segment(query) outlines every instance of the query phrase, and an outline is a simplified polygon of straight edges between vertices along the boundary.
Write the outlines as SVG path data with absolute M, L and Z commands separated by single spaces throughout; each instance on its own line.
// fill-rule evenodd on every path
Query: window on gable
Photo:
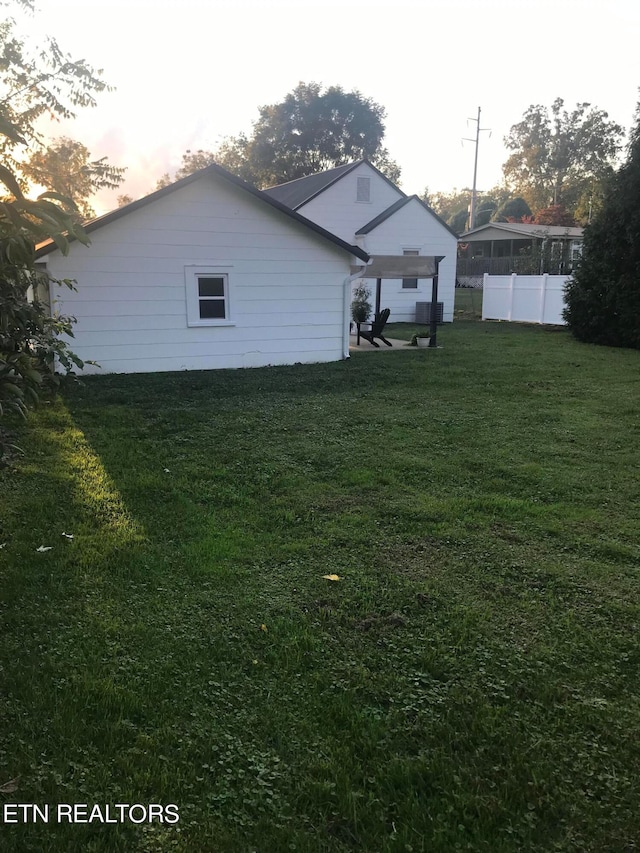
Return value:
M 189 326 L 222 325 L 230 322 L 229 288 L 229 275 L 214 268 L 200 267 L 185 267 L 185 277 L 187 309 L 187 322 Z
M 368 177 L 357 177 L 357 191 L 356 198 L 357 202 L 369 203 L 371 200 L 371 179 Z
M 402 289 L 418 289 L 418 278 L 403 278 L 402 281 Z M 419 256 L 419 250 L 415 249 L 406 249 L 402 251 L 404 256 Z

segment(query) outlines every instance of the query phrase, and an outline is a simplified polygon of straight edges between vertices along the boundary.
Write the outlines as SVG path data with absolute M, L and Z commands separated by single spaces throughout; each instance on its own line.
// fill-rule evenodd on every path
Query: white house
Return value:
M 350 243 L 355 243 L 371 255 L 410 255 L 443 256 L 439 270 L 438 301 L 443 303 L 443 321 L 453 321 L 457 246 L 457 235 L 423 202 L 415 195 L 407 196 L 368 161 L 362 160 L 267 189 L 265 193 Z M 382 281 L 381 308 L 391 308 L 391 322 L 413 322 L 416 318 L 416 302 L 431 302 L 432 282 L 428 279 L 400 279 Z
M 50 297 L 53 310 L 77 317 L 72 348 L 84 360 L 95 360 L 101 367 L 86 366 L 87 371 L 128 373 L 241 367 L 340 360 L 347 357 L 352 264 L 365 264 L 369 258 L 364 249 L 354 246 L 214 164 L 167 187 L 89 223 L 90 248 L 73 241 L 66 257 L 50 241 L 38 247 L 37 256 L 55 279 L 76 279 L 78 291 L 52 285 Z

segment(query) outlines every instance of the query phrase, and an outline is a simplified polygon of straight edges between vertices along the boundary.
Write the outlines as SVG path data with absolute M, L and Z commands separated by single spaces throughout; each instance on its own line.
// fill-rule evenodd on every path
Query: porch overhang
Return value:
M 445 256 L 416 256 L 372 255 L 370 263 L 364 267 L 352 265 L 351 270 L 352 275 L 359 273 L 361 278 L 391 279 L 412 278 L 434 278 L 438 273 L 438 264 Z
M 417 256 L 371 255 L 369 264 L 363 267 L 351 266 L 351 278 L 376 278 L 376 294 L 375 315 L 379 316 L 381 308 L 381 284 L 383 279 L 421 278 L 432 279 L 432 305 L 430 331 L 431 338 L 430 347 L 437 347 L 436 338 L 437 326 L 435 306 L 438 298 L 438 284 L 439 264 L 446 256 Z

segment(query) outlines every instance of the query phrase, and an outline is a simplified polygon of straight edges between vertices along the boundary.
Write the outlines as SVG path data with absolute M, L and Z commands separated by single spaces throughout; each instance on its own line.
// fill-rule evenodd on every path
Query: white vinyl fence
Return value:
M 564 286 L 570 276 L 552 275 L 520 275 L 494 276 L 485 274 L 483 282 L 482 320 L 491 319 L 549 324 L 563 324 L 562 311 L 565 306 L 564 295 Z

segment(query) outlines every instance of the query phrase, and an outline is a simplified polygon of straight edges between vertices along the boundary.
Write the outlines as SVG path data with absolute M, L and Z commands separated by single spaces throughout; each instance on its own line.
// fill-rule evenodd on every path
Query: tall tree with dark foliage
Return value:
M 572 213 L 585 208 L 585 198 L 599 199 L 598 188 L 612 173 L 620 147 L 623 128 L 609 120 L 607 113 L 586 103 L 580 103 L 572 110 L 565 109 L 563 99 L 559 98 L 548 108 L 538 104 L 530 106 L 519 123 L 513 125 L 505 140 L 506 148 L 513 152 L 503 166 L 505 179 L 512 190 L 524 198 L 534 213 L 542 208 L 562 204 Z
M 627 160 L 608 184 L 601 210 L 585 232 L 582 258 L 566 289 L 566 306 L 564 317 L 574 335 L 585 342 L 640 349 L 640 103 L 636 112 L 636 125 L 631 133 Z
M 297 179 L 366 157 L 391 180 L 397 182 L 400 176 L 400 169 L 383 146 L 385 109 L 357 91 L 347 92 L 338 85 L 323 90 L 321 84 L 301 82 L 282 102 L 261 107 L 251 135 L 241 135 L 224 140 L 215 157 L 218 163 L 261 188 Z

